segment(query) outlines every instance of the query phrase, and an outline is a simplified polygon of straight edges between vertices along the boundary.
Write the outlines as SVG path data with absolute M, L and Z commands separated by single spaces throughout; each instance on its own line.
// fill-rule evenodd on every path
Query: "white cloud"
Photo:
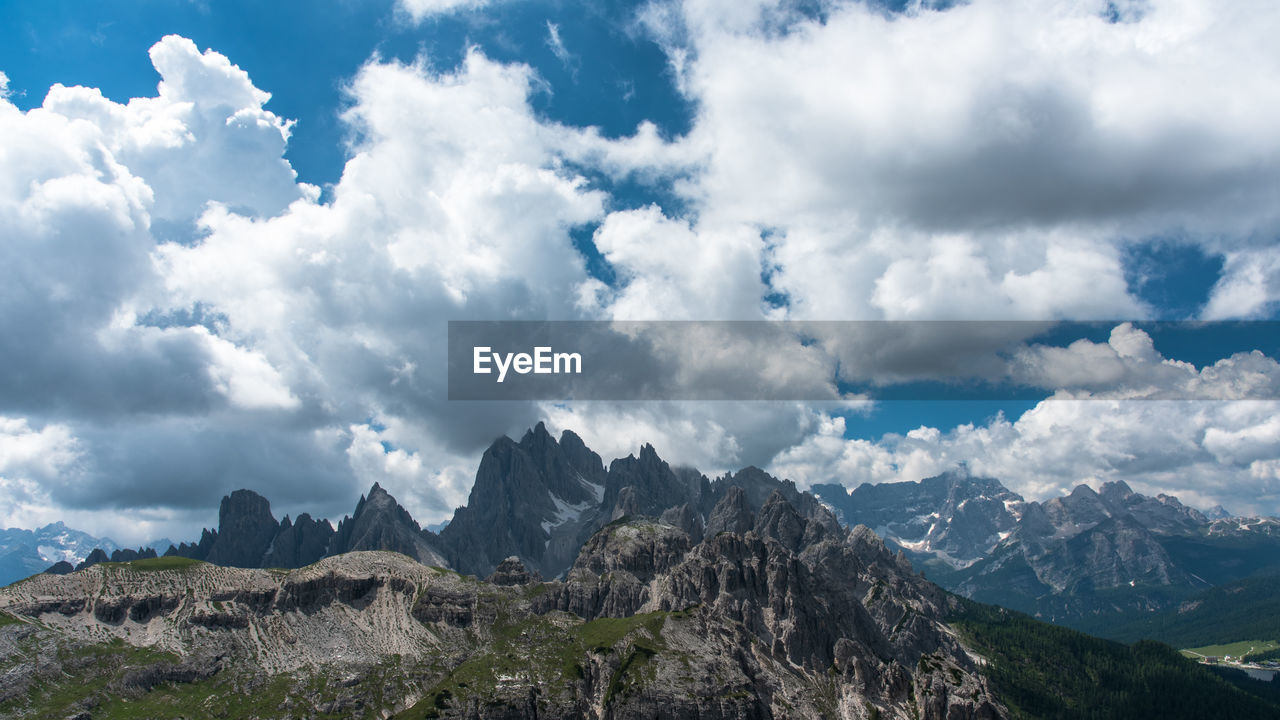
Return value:
M 1113 328 L 1108 343 L 1096 343 L 1082 339 L 1063 347 L 1036 345 L 1018 350 L 1011 362 L 1010 377 L 1019 382 L 1083 397 L 1134 399 L 1202 399 L 1243 400 L 1280 397 L 1280 363 L 1258 351 L 1236 353 L 1199 369 L 1189 363 L 1163 357 L 1155 348 L 1150 335 L 1128 323 L 1123 323 Z
M 566 69 L 574 69 L 574 57 L 567 49 L 561 37 L 558 24 L 546 21 L 547 33 L 547 38 L 546 43 L 549 48 L 556 57 Z
M 280 212 L 291 200 L 316 192 L 311 188 L 295 184 L 296 174 L 282 157 L 291 124 L 262 108 L 271 95 L 254 87 L 247 74 L 214 51 L 199 52 L 193 41 L 170 34 L 151 47 L 150 58 L 161 78 L 156 98 L 136 98 L 123 105 L 108 100 L 96 89 L 55 85 L 45 99 L 42 110 L 92 127 L 93 138 L 119 163 L 147 184 L 154 196 L 148 210 L 152 219 L 189 224 L 209 202 L 223 203 L 249 214 L 266 217 Z
M 1280 132 L 1263 120 L 1280 107 L 1277 59 L 1268 48 L 1280 14 L 1270 2 L 1154 2 L 1114 24 L 1105 20 L 1106 4 L 978 0 L 935 11 L 924 5 L 895 16 L 864 3 L 833 3 L 821 23 L 795 16 L 776 3 L 688 2 L 644 14 L 682 73 L 682 86 L 699 107 L 693 131 L 682 143 L 705 167 L 685 187 L 705 224 L 727 219 L 777 230 L 771 253 L 779 266 L 773 286 L 791 296 L 793 313 L 803 317 L 1103 318 L 1143 316 L 1144 310 L 1125 292 L 1120 249 L 1127 238 L 1167 233 L 1191 235 L 1217 254 L 1280 230 L 1272 195 L 1280 182 Z M 1259 301 L 1223 302 L 1213 307 L 1252 313 Z
M 398 0 L 399 7 L 410 16 L 413 22 L 421 22 L 429 18 L 461 12 L 478 10 L 490 4 L 493 0 Z
M 652 441 L 666 457 L 714 470 L 765 462 L 800 479 L 883 480 L 922 477 L 964 460 L 1038 497 L 1083 480 L 1123 477 L 1200 497 L 1274 504 L 1275 433 L 1264 412 L 1229 405 L 1047 401 L 1017 419 L 871 441 L 849 440 L 830 406 L 672 403 L 648 406 L 448 405 L 441 369 L 446 319 L 1028 319 L 1144 317 L 1152 311 L 1128 293 L 1123 264 L 1125 244 L 1148 235 L 1174 234 L 1227 259 L 1206 315 L 1231 318 L 1264 313 L 1280 294 L 1274 238 L 1280 219 L 1274 200 L 1280 181 L 1280 61 L 1272 49 L 1280 14 L 1273 2 L 1158 0 L 1107 24 L 1104 2 L 984 0 L 890 16 L 866 3 L 832 3 L 823 24 L 797 16 L 780 3 L 692 0 L 645 10 L 696 113 L 689 135 L 669 141 L 649 122 L 620 140 L 548 121 L 530 106 L 541 79 L 526 65 L 497 63 L 472 49 L 454 71 L 373 59 L 350 82 L 351 156 L 329 202 L 299 182 L 283 156 L 291 125 L 265 108 L 269 95 L 224 56 L 172 35 L 151 48 L 161 80 L 156 96 L 116 104 L 94 89 L 54 86 L 42 107 L 25 113 L 0 98 L 0 224 L 13 229 L 0 255 L 0 331 L 14 339 L 0 359 L 27 374 L 23 393 L 9 372 L 0 381 L 14 416 L 45 412 L 70 429 L 90 473 L 117 479 L 96 490 L 57 490 L 47 502 L 79 507 L 189 471 L 214 493 L 256 480 L 296 502 L 307 496 L 296 467 L 318 474 L 325 507 L 339 507 L 356 483 L 384 477 L 423 518 L 457 503 L 472 475 L 477 451 L 498 432 L 518 432 L 542 416 L 580 433 L 608 459 Z M 1274 386 L 1275 362 L 1241 354 L 1199 370 L 1162 357 L 1133 329 L 1117 329 L 1109 342 L 1031 349 L 1016 358 L 1024 380 L 1074 391 L 1239 395 Z M 674 188 L 683 207 L 624 208 L 585 178 L 596 173 Z M 595 244 L 621 280 L 612 288 L 589 278 L 569 232 L 592 223 Z M 482 7 L 482 0 L 401 0 L 414 21 Z M 718 347 L 702 366 L 730 372 L 739 359 Z M 819 373 L 832 373 L 831 357 L 803 356 Z M 835 348 L 845 368 L 866 348 Z M 547 25 L 549 45 L 567 54 L 555 25 Z
M 1215 286 L 1203 314 L 1204 318 L 1214 320 L 1237 318 L 1264 317 L 1273 312 L 1280 297 L 1280 256 L 1272 243 L 1265 246 L 1228 251 L 1225 260 L 1222 277 Z
M 658 207 L 652 205 L 642 209 L 610 213 L 595 234 L 595 245 L 620 275 L 620 288 L 614 292 L 598 283 L 586 286 L 593 291 L 583 302 L 591 312 L 618 320 L 699 319 L 757 319 L 762 317 L 762 298 L 766 291 L 761 280 L 761 239 L 749 227 L 737 225 L 711 229 L 690 227 L 687 223 L 666 217 Z
M 62 475 L 73 472 L 81 459 L 83 450 L 69 426 L 52 422 L 37 430 L 31 427 L 27 418 L 0 416 L 0 477 L 22 480 L 53 481 Z
M 228 398 L 234 406 L 247 409 L 285 409 L 296 408 L 300 402 L 289 390 L 279 372 L 272 367 L 261 353 L 240 348 L 221 338 L 212 335 L 202 327 L 192 330 L 204 337 L 211 359 L 208 371 L 217 390 Z

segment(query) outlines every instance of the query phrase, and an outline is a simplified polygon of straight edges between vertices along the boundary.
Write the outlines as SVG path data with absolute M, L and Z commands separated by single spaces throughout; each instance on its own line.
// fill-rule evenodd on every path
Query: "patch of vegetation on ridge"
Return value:
M 146 572 L 184 570 L 208 564 L 202 561 L 174 555 L 142 559 L 124 562 L 103 562 L 97 564 L 105 569 L 116 569 Z
M 961 610 L 949 619 L 968 645 L 989 661 L 982 669 L 1014 718 L 1088 718 L 1102 720 L 1156 717 L 1172 720 L 1212 717 L 1280 718 L 1280 706 L 1244 691 L 1161 643 L 1146 640 L 1129 646 L 1042 622 L 1013 611 L 962 599 Z

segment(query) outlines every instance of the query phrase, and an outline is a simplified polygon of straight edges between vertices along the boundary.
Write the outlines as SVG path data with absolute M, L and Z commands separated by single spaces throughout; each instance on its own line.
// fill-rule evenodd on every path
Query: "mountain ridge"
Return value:
M 42 660 L 12 675 L 14 691 L 0 697 L 0 706 L 60 716 L 117 707 L 116 693 L 144 704 L 152 695 L 187 697 L 216 692 L 232 703 L 255 703 L 254 716 L 397 713 L 397 717 L 620 718 L 866 717 L 989 720 L 1008 716 L 970 655 L 942 619 L 957 608 L 954 598 L 916 574 L 866 527 L 831 533 L 822 519 L 807 519 L 776 490 L 756 513 L 748 509 L 746 491 L 736 487 L 713 510 L 716 516 L 742 514 L 744 530 L 719 532 L 695 542 L 680 528 L 650 519 L 620 518 L 590 536 L 564 578 L 540 582 L 513 558 L 503 562 L 503 582 L 485 582 L 384 551 L 350 551 L 292 571 L 231 568 L 175 557 L 93 566 L 66 576 L 41 575 L 0 591 L 0 610 L 16 620 L 0 627 L 0 664 L 7 642 Z M 54 658 L 78 656 L 115 638 L 150 654 L 129 669 L 66 664 Z M 86 668 L 115 679 L 103 691 L 78 679 Z M 307 678 L 335 671 L 343 681 L 316 685 Z

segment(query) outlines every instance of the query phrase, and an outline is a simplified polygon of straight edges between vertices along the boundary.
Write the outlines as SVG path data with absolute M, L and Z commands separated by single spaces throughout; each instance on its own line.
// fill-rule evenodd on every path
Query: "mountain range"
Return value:
M 445 567 L 467 575 L 487 577 L 510 556 L 541 578 L 560 578 L 571 569 L 583 544 L 607 523 L 626 517 L 647 517 L 680 528 L 695 543 L 710 533 L 745 530 L 743 516 L 760 511 L 771 494 L 779 493 L 806 519 L 818 519 L 830 527 L 865 525 L 906 556 L 933 581 L 965 597 L 1018 610 L 1049 621 L 1104 635 L 1113 627 L 1175 608 L 1198 592 L 1255 575 L 1280 572 L 1280 519 L 1231 516 L 1220 508 L 1207 515 L 1168 495 L 1144 496 L 1122 482 L 1106 482 L 1097 491 L 1083 483 L 1067 495 L 1042 502 L 1028 501 L 993 478 L 974 476 L 963 468 L 917 482 L 865 484 L 851 490 L 837 484 L 816 484 L 808 493 L 753 466 L 712 480 L 694 469 L 669 466 L 647 443 L 635 454 L 606 463 L 570 430 L 555 439 L 541 422 L 517 440 L 501 436 L 483 453 L 468 500 L 438 534 L 424 529 L 377 483 L 336 526 L 307 514 L 275 520 L 267 499 L 250 490 L 237 490 L 221 500 L 218 527 L 204 530 L 198 541 L 170 546 L 164 554 L 242 568 L 300 568 L 327 557 L 360 550 L 398 551 L 430 566 Z M 84 553 L 89 536 L 82 536 L 80 567 L 104 560 L 127 561 L 147 555 L 104 545 L 100 553 Z M 60 564 L 54 572 L 70 572 L 72 564 Z M 734 502 L 714 512 L 731 495 Z
M 34 530 L 12 528 L 0 530 L 0 587 L 49 568 L 52 564 L 61 562 L 73 566 L 84 561 L 95 548 L 101 549 L 108 553 L 121 549 L 114 541 L 70 528 L 60 521 Z
M 1121 619 L 1168 610 L 1201 590 L 1251 576 L 1280 573 L 1280 519 L 1261 517 L 1229 517 L 1219 508 L 1213 519 L 1167 495 L 1144 496 L 1120 481 L 1104 483 L 1098 491 L 1083 483 L 1067 495 L 1042 502 L 1027 501 L 992 478 L 975 477 L 962 469 L 920 481 L 860 486 L 850 491 L 837 484 L 816 484 L 812 489 L 846 524 L 864 524 L 876 530 L 890 546 L 902 549 L 935 582 L 966 597 L 1019 610 L 1041 618 L 1100 633 Z
M 145 552 L 95 549 L 72 573 L 46 572 L 0 589 L 0 717 L 197 717 L 215 708 L 225 717 L 570 718 L 951 718 L 1058 717 L 1086 707 L 1098 717 L 1138 717 L 1142 708 L 1170 717 L 1198 717 L 1208 709 L 1255 717 L 1280 717 L 1280 707 L 1243 681 L 1241 690 L 1163 646 L 1109 644 L 948 593 L 914 569 L 908 555 L 961 577 L 990 578 L 983 564 L 1035 539 L 1048 555 L 1077 538 L 1124 535 L 1252 543 L 1269 535 L 1270 522 L 1214 521 L 1167 498 L 1144 498 L 1116 485 L 1041 504 L 1027 502 L 992 480 L 954 473 L 917 483 L 857 488 L 820 487 L 818 496 L 752 467 L 711 480 L 695 470 L 670 467 L 651 445 L 606 465 L 571 431 L 554 438 L 539 424 L 518 441 L 500 437 L 482 457 L 470 499 L 438 534 L 424 529 L 377 483 L 336 526 L 305 514 L 276 521 L 265 498 L 245 489 L 222 499 L 218 526 L 156 558 Z M 1158 557 L 1157 549 L 1126 540 L 1119 556 Z M 1148 575 L 1171 583 L 1189 571 L 1173 566 Z
M 846 530 L 815 498 L 755 470 L 710 481 L 672 470 L 650 447 L 605 469 L 566 460 L 577 446 L 568 434 L 555 442 L 539 426 L 518 443 L 498 442 L 482 462 L 477 485 L 495 494 L 456 517 L 439 537 L 423 531 L 377 486 L 330 534 L 325 557 L 292 571 L 212 564 L 178 554 L 121 563 L 99 562 L 67 575 L 45 573 L 0 590 L 0 669 L 10 681 L 0 693 L 0 713 L 42 717 L 176 716 L 216 705 L 230 717 L 585 718 L 923 717 L 974 720 L 1008 717 L 974 658 L 946 622 L 960 601 L 921 577 L 865 526 Z M 248 564 L 279 556 L 277 543 L 300 523 L 275 522 L 260 496 L 240 490 L 222 502 L 219 527 L 185 550 Z M 346 547 L 381 544 L 403 547 L 439 561 L 437 547 L 464 568 L 489 568 L 486 580 L 416 561 L 407 553 Z M 509 513 L 533 516 L 507 527 L 480 524 Z M 562 539 L 580 532 L 587 537 L 565 562 Z M 657 489 L 684 492 L 653 518 L 662 501 Z M 570 470 L 569 482 L 548 486 L 550 470 Z

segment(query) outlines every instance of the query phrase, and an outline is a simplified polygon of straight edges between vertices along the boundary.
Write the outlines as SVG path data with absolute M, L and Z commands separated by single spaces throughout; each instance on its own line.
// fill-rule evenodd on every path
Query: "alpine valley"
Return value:
M 217 527 L 160 555 L 105 547 L 0 589 L 0 716 L 15 718 L 816 718 L 1195 717 L 1218 715 L 1280 718 L 1280 706 L 1267 692 L 1225 679 L 1156 642 L 1106 642 L 977 600 L 1084 627 L 1101 618 L 1165 611 L 1192 594 L 1268 570 L 1280 539 L 1274 519 L 1209 518 L 1169 497 L 1146 498 L 1117 483 L 1043 503 L 1027 502 L 995 481 L 954 473 L 916 483 L 859 487 L 817 486 L 811 494 L 753 467 L 714 479 L 664 462 L 652 446 L 607 465 L 571 431 L 553 438 L 541 423 L 517 441 L 501 437 L 483 454 L 469 499 L 439 534 L 425 530 L 378 484 L 335 526 L 307 515 L 276 520 L 265 497 L 241 489 L 222 499 Z

